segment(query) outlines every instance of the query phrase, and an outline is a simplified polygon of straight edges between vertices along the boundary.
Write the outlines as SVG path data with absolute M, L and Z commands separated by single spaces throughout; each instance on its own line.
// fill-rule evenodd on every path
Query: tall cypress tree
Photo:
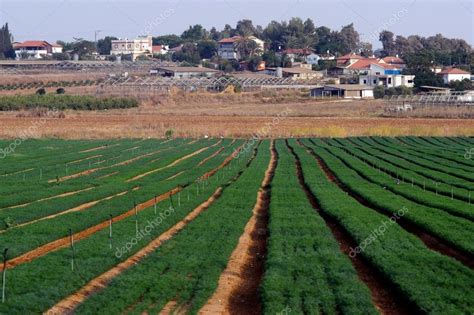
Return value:
M 12 38 L 13 38 L 9 30 L 8 23 L 6 23 L 0 30 L 0 59 L 10 58 L 13 59 L 15 58 L 15 54 L 14 50 L 12 46 Z

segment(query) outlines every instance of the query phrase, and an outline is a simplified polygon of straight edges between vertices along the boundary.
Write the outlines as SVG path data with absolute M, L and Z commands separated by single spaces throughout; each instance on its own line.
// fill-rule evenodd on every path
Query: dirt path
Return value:
M 104 155 L 98 154 L 100 155 L 96 155 L 81 159 L 73 161 L 66 163 L 68 165 L 75 164 L 85 161 L 96 158 L 102 157 Z
M 127 269 L 138 263 L 148 255 L 154 251 L 166 241 L 170 239 L 210 206 L 213 202 L 219 198 L 222 192 L 222 188 L 218 188 L 209 199 L 197 207 L 182 220 L 176 224 L 126 260 L 99 276 L 92 280 L 78 291 L 62 300 L 46 312 L 48 314 L 71 314 L 74 310 L 78 306 L 90 296 L 106 288 L 109 282 Z
M 89 149 L 77 152 L 80 153 L 87 153 L 96 151 L 120 145 L 120 143 L 116 143 L 118 144 L 106 145 L 105 145 Z
M 459 250 L 432 234 L 420 227 L 410 222 L 405 218 L 401 218 L 396 222 L 406 231 L 415 235 L 429 248 L 442 254 L 454 258 L 469 268 L 474 269 L 474 260 L 472 256 Z M 365 200 L 366 199 L 347 188 L 332 172 L 322 159 L 318 156 L 310 149 L 306 147 L 309 152 L 316 160 L 319 166 L 324 172 L 329 180 L 333 182 L 342 190 L 348 193 L 348 194 L 362 205 L 371 209 L 385 216 L 389 217 L 392 215 Z
M 361 255 L 355 255 L 355 257 L 351 257 L 350 252 L 350 248 L 354 248 L 358 245 L 345 230 L 333 219 L 324 213 L 321 209 L 316 198 L 312 193 L 310 189 L 307 185 L 302 170 L 300 160 L 293 150 L 288 146 L 295 159 L 297 173 L 300 184 L 308 199 L 313 207 L 323 219 L 331 231 L 334 237 L 339 243 L 341 252 L 348 256 L 354 267 L 360 280 L 364 282 L 371 292 L 371 297 L 374 304 L 377 309 L 381 314 L 388 315 L 418 314 L 419 310 L 405 299 L 395 287 L 392 283 L 387 280 L 378 270 L 370 265 L 363 259 Z M 330 177 L 327 179 L 331 181 Z
M 49 197 L 36 200 L 31 202 L 13 206 L 8 207 L 0 209 L 0 210 L 7 209 L 11 209 L 25 207 L 31 204 L 44 201 L 71 196 L 76 194 L 94 189 L 95 187 L 89 187 L 87 188 L 70 192 L 64 193 L 57 195 Z
M 259 285 L 264 272 L 264 258 L 266 254 L 267 233 L 266 232 L 268 221 L 268 209 L 270 201 L 270 190 L 269 186 L 273 178 L 274 172 L 277 162 L 277 157 L 274 148 L 274 143 L 272 143 L 272 153 L 270 162 L 260 189 L 257 195 L 257 201 L 253 209 L 253 214 L 245 227 L 244 232 L 239 239 L 237 246 L 232 253 L 227 266 L 220 276 L 217 289 L 211 297 L 198 313 L 201 314 L 242 314 L 248 315 L 261 313 L 261 307 L 258 292 Z
M 199 162 L 198 166 L 200 166 L 204 164 L 209 160 L 213 158 L 222 152 L 222 151 L 226 148 L 222 147 L 221 148 L 210 156 L 204 159 L 200 162 Z
M 210 148 L 220 144 L 223 141 L 221 140 L 214 144 L 197 150 L 189 154 L 178 159 L 167 165 L 157 169 L 144 173 L 143 173 L 132 178 L 127 180 L 126 182 L 130 182 L 135 181 L 151 174 L 155 173 L 159 171 L 173 166 L 181 162 L 182 161 L 190 158 L 201 153 Z

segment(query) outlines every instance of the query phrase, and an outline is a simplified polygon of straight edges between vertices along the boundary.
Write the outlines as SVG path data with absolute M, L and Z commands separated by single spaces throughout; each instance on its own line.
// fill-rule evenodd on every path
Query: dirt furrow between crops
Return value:
M 63 211 L 43 217 L 16 225 L 11 228 L 7 230 L 1 230 L 0 233 L 4 233 L 10 230 L 30 225 L 41 221 L 50 219 L 70 213 L 74 212 L 83 211 L 88 209 L 92 207 L 101 202 L 110 200 L 114 198 L 122 196 L 127 194 L 131 191 L 135 191 L 139 189 L 139 187 L 136 187 L 129 191 L 124 191 L 104 198 L 97 200 L 88 202 L 67 210 Z
M 103 157 L 103 155 L 99 155 L 101 154 L 97 155 L 96 155 L 81 159 L 73 161 L 66 163 L 68 165 L 75 164 L 85 161 L 96 158 Z
M 400 226 L 408 232 L 415 235 L 429 248 L 442 254 L 453 258 L 459 261 L 468 267 L 474 270 L 474 259 L 468 254 L 454 248 L 442 240 L 418 226 L 410 222 L 401 216 L 400 219 L 396 221 Z M 346 187 L 332 172 L 322 159 L 313 152 L 310 148 L 306 147 L 308 151 L 316 160 L 318 165 L 324 172 L 329 180 L 333 182 L 341 189 L 362 205 L 375 211 L 385 216 L 390 217 L 390 214 L 376 206 L 370 203 L 364 198 Z
M 209 160 L 213 158 L 222 152 L 222 151 L 226 148 L 222 147 L 221 148 L 210 156 L 204 159 L 200 162 L 199 162 L 198 166 L 200 166 L 204 164 Z
M 386 315 L 395 315 L 414 314 L 418 313 L 418 309 L 403 297 L 393 284 L 384 277 L 377 269 L 372 267 L 361 255 L 356 255 L 351 257 L 350 252 L 351 248 L 355 248 L 357 244 L 347 232 L 333 219 L 322 210 L 317 200 L 306 183 L 299 158 L 294 152 L 292 148 L 288 146 L 295 159 L 295 163 L 297 171 L 297 175 L 301 186 L 312 206 L 325 222 L 330 229 L 334 237 L 339 243 L 341 252 L 348 256 L 354 267 L 360 280 L 366 284 L 370 291 L 372 300 L 375 306 L 380 313 Z
M 183 161 L 201 153 L 210 148 L 220 144 L 223 141 L 221 140 L 214 144 L 197 150 L 189 154 L 178 159 L 167 165 L 157 169 L 143 173 L 132 178 L 127 180 L 126 182 L 131 182 L 140 179 L 144 177 L 162 170 L 173 166 Z
M 0 177 L 5 177 L 9 176 L 23 173 L 34 170 L 36 168 L 30 168 L 28 169 L 22 170 L 12 173 L 5 174 L 1 174 Z
M 138 263 L 148 255 L 154 251 L 166 241 L 170 239 L 210 206 L 219 198 L 222 192 L 222 188 L 218 188 L 209 199 L 197 207 L 182 220 L 169 229 L 136 253 L 121 263 L 92 280 L 78 291 L 62 300 L 46 312 L 46 314 L 71 314 L 74 310 L 78 306 L 89 297 L 105 288 L 111 280 L 119 275 L 127 269 Z
M 248 315 L 261 313 L 261 305 L 258 292 L 259 286 L 264 273 L 264 267 L 267 245 L 268 212 L 270 201 L 270 184 L 273 178 L 277 162 L 277 155 L 272 142 L 272 153 L 270 162 L 260 189 L 257 195 L 257 201 L 254 207 L 252 216 L 246 225 L 243 233 L 240 237 L 237 246 L 232 253 L 226 268 L 221 274 L 218 282 L 218 286 L 215 292 L 199 312 L 199 314 L 244 314 Z
M 120 143 L 116 143 L 118 144 L 106 145 L 105 145 L 89 149 L 77 152 L 80 153 L 87 153 L 96 151 L 120 145 Z
M 7 209 L 22 208 L 34 203 L 50 200 L 58 198 L 61 198 L 71 196 L 76 194 L 94 189 L 96 187 L 89 187 L 87 188 L 70 192 L 64 193 L 57 195 L 49 197 L 36 200 L 31 202 L 13 206 L 8 207 L 0 209 L 0 210 Z

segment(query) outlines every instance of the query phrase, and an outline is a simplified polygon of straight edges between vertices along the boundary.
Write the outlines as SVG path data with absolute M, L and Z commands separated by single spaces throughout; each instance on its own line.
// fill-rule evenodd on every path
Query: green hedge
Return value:
M 138 100 L 131 98 L 99 98 L 92 96 L 66 95 L 15 95 L 13 96 L 0 96 L 0 111 L 5 111 L 29 109 L 40 107 L 61 110 L 69 109 L 76 110 L 97 110 L 138 107 Z

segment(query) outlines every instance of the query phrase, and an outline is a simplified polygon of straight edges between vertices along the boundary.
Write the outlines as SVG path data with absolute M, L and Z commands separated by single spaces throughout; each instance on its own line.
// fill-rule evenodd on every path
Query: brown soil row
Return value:
M 337 222 L 322 211 L 316 198 L 312 193 L 305 181 L 301 166 L 301 162 L 294 152 L 289 148 L 295 158 L 297 173 L 300 184 L 312 206 L 324 220 L 331 231 L 333 235 L 340 245 L 340 249 L 351 261 L 358 275 L 359 279 L 366 284 L 370 291 L 372 300 L 375 306 L 380 313 L 386 315 L 391 315 L 416 314 L 418 310 L 401 295 L 393 284 L 386 279 L 377 269 L 373 267 L 358 254 L 351 258 L 350 251 L 351 248 L 355 248 L 357 244 L 347 232 Z M 333 177 L 328 177 L 330 182 Z
M 246 225 L 243 233 L 239 239 L 237 246 L 232 253 L 226 268 L 222 273 L 219 279 L 217 289 L 211 297 L 198 313 L 201 314 L 243 314 L 248 315 L 261 313 L 261 306 L 258 292 L 258 288 L 264 272 L 264 258 L 266 254 L 267 235 L 266 231 L 268 223 L 268 211 L 270 200 L 270 190 L 269 186 L 272 181 L 277 162 L 277 156 L 272 142 L 272 156 L 260 189 L 257 195 L 257 201 L 253 209 L 253 214 Z
M 201 213 L 209 207 L 215 200 L 219 198 L 222 192 L 222 188 L 218 188 L 209 199 L 196 208 L 183 219 L 151 242 L 129 258 L 90 281 L 78 291 L 62 300 L 46 312 L 49 314 L 71 314 L 74 310 L 78 306 L 90 296 L 104 289 L 112 279 L 116 277 L 126 270 L 138 263 L 151 253 L 153 252 L 165 242 L 170 239 L 184 228 L 187 224 L 193 220 Z
M 87 188 L 70 192 L 64 193 L 50 197 L 39 199 L 38 200 L 27 203 L 22 204 L 8 207 L 1 209 L 0 210 L 7 209 L 11 209 L 25 207 L 31 204 L 44 201 L 71 196 L 76 194 L 94 189 L 96 187 L 89 187 Z
M 80 153 L 87 153 L 96 151 L 111 147 L 121 145 L 119 144 L 114 144 L 110 145 L 105 145 L 89 149 L 77 152 Z
M 474 260 L 470 255 L 454 248 L 442 240 L 420 227 L 410 222 L 404 218 L 400 218 L 397 222 L 406 231 L 415 235 L 429 248 L 442 254 L 453 258 L 459 261 L 468 267 L 474 270 Z M 322 159 L 318 155 L 312 154 L 316 159 L 318 164 L 330 181 L 334 182 L 342 190 L 348 193 L 348 194 L 362 205 L 371 209 L 385 216 L 390 217 L 390 214 L 365 200 L 362 196 L 360 196 L 349 189 L 342 183 L 339 180 L 332 172 Z
M 200 166 L 204 164 L 209 160 L 213 158 L 219 154 L 224 150 L 224 147 L 221 147 L 221 148 L 210 156 L 204 159 L 200 162 L 199 162 L 198 166 Z
M 13 175 L 15 175 L 23 173 L 34 170 L 34 168 L 30 168 L 28 169 L 27 169 L 19 171 L 12 173 L 4 174 L 0 175 L 0 177 L 5 177 Z
M 187 155 L 182 157 L 163 167 L 149 171 L 145 173 L 143 173 L 132 178 L 127 180 L 126 182 L 130 182 L 135 181 L 151 174 L 155 173 L 159 171 L 173 166 L 183 161 L 201 153 L 210 148 L 220 144 L 223 141 L 221 140 L 214 144 L 197 150 Z
M 96 155 L 81 159 L 66 163 L 67 165 L 80 163 L 81 162 L 96 158 L 102 157 L 104 155 L 98 154 L 100 155 Z

